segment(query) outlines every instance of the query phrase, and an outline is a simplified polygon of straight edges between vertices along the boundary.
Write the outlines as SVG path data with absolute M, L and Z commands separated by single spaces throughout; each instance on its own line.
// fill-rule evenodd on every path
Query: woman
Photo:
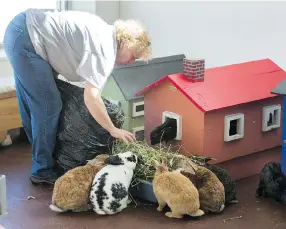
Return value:
M 127 131 L 115 127 L 108 116 L 105 106 L 101 98 L 101 92 L 115 64 L 121 65 L 133 63 L 135 59 L 149 60 L 151 53 L 150 41 L 146 31 L 140 24 L 132 20 L 123 21 L 118 20 L 113 25 L 109 25 L 97 16 L 86 12 L 68 11 L 58 12 L 53 10 L 29 9 L 14 18 L 7 27 L 4 38 L 4 47 L 14 72 L 15 82 L 21 117 L 25 131 L 32 146 L 32 167 L 30 178 L 33 183 L 48 183 L 53 184 L 57 178 L 52 155 L 54 150 L 59 117 L 62 107 L 62 101 L 54 79 L 59 74 L 63 75 L 68 81 L 86 81 L 86 87 L 84 91 L 84 101 L 91 114 L 97 121 L 104 128 L 115 138 L 120 139 L 127 143 L 135 140 L 134 135 Z

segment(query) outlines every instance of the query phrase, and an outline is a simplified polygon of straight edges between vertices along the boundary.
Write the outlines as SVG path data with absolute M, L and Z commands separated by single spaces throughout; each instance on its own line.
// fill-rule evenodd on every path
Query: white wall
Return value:
M 136 18 L 142 21 L 149 30 L 152 40 L 154 57 L 183 53 L 189 57 L 197 57 L 206 59 L 206 67 L 217 66 L 262 58 L 270 58 L 283 68 L 286 68 L 286 31 L 285 27 L 286 15 L 286 2 L 278 2 L 274 3 L 266 2 L 202 2 L 184 1 L 180 2 L 164 1 L 122 1 L 120 4 L 120 13 L 123 18 Z
M 123 18 L 134 18 L 138 19 L 144 23 L 150 32 L 152 40 L 154 57 L 183 53 L 189 57 L 197 57 L 206 59 L 206 67 L 217 66 L 262 58 L 270 58 L 283 68 L 286 69 L 286 31 L 284 24 L 286 20 L 286 2 L 224 2 L 162 1 L 95 1 L 91 0 L 83 1 L 82 0 L 69 2 L 71 9 L 85 11 L 98 14 L 109 23 L 120 17 Z M 0 76 L 4 74 L 10 74 L 11 70 L 7 62 L 2 62 L 0 57 Z
M 107 23 L 112 24 L 120 15 L 119 16 L 120 5 L 120 1 L 104 1 L 100 0 L 102 1 L 96 1 L 96 14 L 103 18 Z
M 68 9 L 71 10 L 75 10 L 87 12 L 91 13 L 95 13 L 96 7 L 96 2 L 92 0 L 93 1 L 88 0 L 90 1 L 83 1 L 81 0 L 77 1 L 69 0 L 68 3 Z
M 89 0 L 85 1 L 79 0 L 71 0 L 73 1 L 69 1 L 68 6 L 69 10 L 76 10 L 94 13 L 101 17 L 108 23 L 113 23 L 115 19 L 119 17 L 119 9 L 120 2 L 119 0 L 115 1 L 111 1 L 101 0 L 100 1 L 96 0 Z

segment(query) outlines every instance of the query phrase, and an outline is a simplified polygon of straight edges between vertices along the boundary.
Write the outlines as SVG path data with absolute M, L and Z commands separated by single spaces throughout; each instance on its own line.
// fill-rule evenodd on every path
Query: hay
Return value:
M 117 154 L 121 152 L 131 151 L 138 155 L 141 155 L 143 159 L 143 163 L 139 163 L 136 168 L 134 172 L 134 177 L 131 185 L 133 186 L 137 184 L 142 180 L 152 182 L 154 175 L 155 171 L 155 167 L 153 166 L 152 161 L 154 159 L 161 163 L 163 159 L 167 159 L 167 167 L 171 170 L 175 170 L 183 166 L 186 168 L 188 164 L 193 169 L 196 165 L 198 163 L 194 162 L 200 157 L 193 155 L 187 157 L 179 153 L 179 149 L 175 150 L 161 145 L 158 147 L 152 147 L 148 145 L 145 141 L 126 144 L 121 141 L 116 141 L 113 150 L 112 149 L 113 154 Z

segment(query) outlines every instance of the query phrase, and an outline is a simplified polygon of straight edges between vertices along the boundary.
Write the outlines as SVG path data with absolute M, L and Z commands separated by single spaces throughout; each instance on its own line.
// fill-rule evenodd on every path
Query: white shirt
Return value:
M 99 89 L 102 90 L 106 82 L 114 67 L 117 50 L 117 44 L 115 30 L 114 26 L 108 24 L 99 17 L 91 13 L 76 11 L 61 11 L 38 9 L 28 9 L 26 12 L 26 22 L 30 37 L 37 54 L 41 56 L 44 60 L 48 61 L 54 70 L 58 73 L 62 75 L 68 80 L 74 82 L 78 82 L 87 80 Z

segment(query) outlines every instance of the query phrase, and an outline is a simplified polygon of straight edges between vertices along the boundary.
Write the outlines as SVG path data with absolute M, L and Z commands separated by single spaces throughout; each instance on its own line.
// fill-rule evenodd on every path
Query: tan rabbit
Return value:
M 163 160 L 161 165 L 155 160 L 152 161 L 156 169 L 154 176 L 153 182 L 153 191 L 157 199 L 159 205 L 157 209 L 158 211 L 162 211 L 167 204 L 171 210 L 171 211 L 164 214 L 168 217 L 173 218 L 182 218 L 186 214 L 191 216 L 196 217 L 204 215 L 204 212 L 200 208 L 199 195 L 198 191 L 189 179 L 183 175 L 178 171 L 169 171 L 166 165 L 166 160 Z
M 197 169 L 195 175 L 187 171 L 182 168 L 180 173 L 189 178 L 190 181 L 194 184 L 197 189 L 199 193 L 200 204 L 201 208 L 205 213 L 208 212 L 213 212 L 217 213 L 223 211 L 225 207 L 225 192 L 223 184 L 220 181 L 214 173 L 208 169 L 204 167 L 200 166 L 197 165 Z
M 107 154 L 102 154 L 97 156 L 93 159 L 89 160 L 87 164 L 83 166 L 79 166 L 68 171 L 56 181 L 54 186 L 52 198 L 52 204 L 49 206 L 52 211 L 59 212 L 64 212 L 70 210 L 77 212 L 86 211 L 91 209 L 91 206 L 87 203 L 89 203 L 89 196 L 92 183 L 95 176 L 105 165 L 105 160 L 110 156 Z

